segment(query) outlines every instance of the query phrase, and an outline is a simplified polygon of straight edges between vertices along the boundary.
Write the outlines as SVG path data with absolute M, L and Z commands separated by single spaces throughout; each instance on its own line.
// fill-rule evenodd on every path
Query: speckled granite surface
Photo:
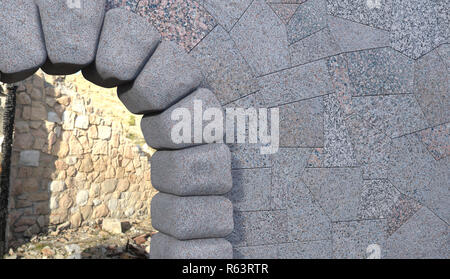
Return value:
M 335 0 L 256 0 L 252 1 L 198 0 L 143 0 L 139 1 L 110 1 L 113 6 L 125 6 L 151 21 L 165 39 L 174 40 L 201 63 L 206 76 L 204 83 L 213 89 L 221 103 L 227 106 L 263 106 L 280 108 L 280 150 L 277 154 L 262 156 L 250 145 L 231 145 L 234 189 L 229 195 L 234 204 L 235 229 L 229 238 L 236 258 L 366 258 L 368 245 L 379 245 L 381 258 L 450 258 L 448 241 L 450 202 L 449 189 L 450 119 L 448 23 L 448 1 L 366 0 L 347 1 Z

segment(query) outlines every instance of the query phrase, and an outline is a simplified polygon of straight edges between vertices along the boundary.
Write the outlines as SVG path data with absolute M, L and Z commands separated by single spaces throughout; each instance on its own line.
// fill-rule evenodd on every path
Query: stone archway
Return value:
M 152 175 L 160 181 L 153 185 L 162 192 L 153 199 L 152 212 L 154 227 L 161 232 L 153 237 L 151 253 L 152 258 L 232 258 L 232 245 L 224 238 L 233 231 L 233 207 L 228 199 L 221 196 L 231 189 L 231 158 L 229 148 L 222 144 L 174 146 L 170 140 L 170 107 L 181 104 L 191 110 L 193 101 L 202 99 L 204 110 L 211 107 L 222 109 L 214 94 L 207 89 L 199 88 L 203 77 L 201 71 L 193 60 L 171 42 L 161 40 L 159 35 L 148 22 L 128 11 L 121 8 L 105 11 L 106 0 L 52 1 L 39 1 L 29 0 L 9 1 L 0 3 L 1 31 L 0 68 L 0 82 L 15 83 L 28 77 L 40 68 L 50 75 L 68 75 L 82 70 L 85 78 L 102 87 L 118 87 L 119 98 L 131 112 L 145 115 L 141 126 L 148 145 L 168 150 L 158 152 L 153 161 Z M 23 154 L 24 163 L 33 165 L 35 153 Z M 166 172 L 169 167 L 171 178 L 179 180 L 177 185 L 168 183 Z M 181 194 L 175 187 L 181 184 L 185 187 Z M 202 165 L 202 172 L 195 172 L 197 165 Z M 35 107 L 35 113 L 39 114 L 43 109 Z M 205 190 L 198 192 L 199 184 Z M 189 179 L 194 180 L 196 184 L 189 183 Z

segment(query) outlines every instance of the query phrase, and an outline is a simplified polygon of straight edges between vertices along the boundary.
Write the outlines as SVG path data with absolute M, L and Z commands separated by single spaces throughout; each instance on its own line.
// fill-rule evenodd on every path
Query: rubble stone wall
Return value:
M 90 99 L 80 95 L 59 83 L 53 78 L 40 71 L 33 76 L 18 84 L 15 130 L 11 170 L 9 236 L 10 240 L 31 236 L 69 221 L 72 228 L 93 222 L 105 217 L 120 218 L 130 218 L 149 217 L 150 199 L 156 192 L 152 187 L 150 180 L 150 155 L 127 139 L 121 123 L 103 115 L 101 109 L 93 106 Z

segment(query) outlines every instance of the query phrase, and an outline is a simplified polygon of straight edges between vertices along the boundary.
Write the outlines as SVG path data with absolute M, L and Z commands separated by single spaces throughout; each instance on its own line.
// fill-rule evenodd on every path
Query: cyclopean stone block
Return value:
M 151 212 L 152 224 L 155 229 L 171 236 L 179 240 L 183 240 L 203 238 L 215 238 L 224 237 L 230 234 L 233 230 L 233 207 L 231 201 L 224 197 L 220 196 L 199 196 L 181 197 L 158 192 L 151 201 Z
M 150 253 L 150 259 L 232 259 L 233 255 L 232 245 L 226 240 L 222 238 L 198 239 L 181 241 L 162 233 L 158 233 L 152 237 Z
M 129 82 L 135 79 L 151 55 L 155 50 L 160 40 L 160 36 L 157 30 L 145 19 L 128 10 L 121 8 L 116 8 L 106 12 L 96 56 L 95 62 L 83 70 L 83 76 L 90 81 L 100 86 L 110 88 Z
M 44 39 L 39 18 L 39 12 L 33 0 L 0 0 L 0 67 L 1 77 L 0 81 L 7 83 L 13 83 L 24 79 L 30 76 L 39 69 L 39 68 L 45 61 L 47 56 Z
M 164 149 L 180 149 L 204 143 L 202 139 L 200 143 L 194 141 L 194 119 L 201 116 L 205 110 L 212 108 L 216 108 L 222 111 L 222 116 L 223 114 L 222 106 L 213 93 L 207 89 L 200 88 L 160 114 L 148 116 L 144 117 L 141 122 L 141 128 L 145 139 L 148 145 L 157 150 Z M 172 114 L 177 117 L 177 113 L 181 111 L 176 109 L 185 109 L 190 115 L 190 126 L 186 130 L 191 129 L 190 142 L 175 143 L 171 136 L 172 130 L 180 121 L 176 120 L 172 120 Z M 201 109 L 194 114 L 194 107 L 196 103 L 199 107 L 201 104 Z M 210 121 L 203 121 L 203 128 Z
M 68 1 L 46 0 L 36 0 L 40 14 L 45 38 L 45 42 L 48 54 L 48 59 L 42 68 L 47 74 L 58 75 L 66 75 L 75 73 L 88 65 L 94 61 L 101 29 L 105 12 L 106 0 L 84 0 Z
M 203 78 L 203 76 L 195 60 L 175 45 L 175 43 L 168 41 L 163 41 L 157 48 L 134 82 L 118 87 L 118 93 L 119 97 L 124 104 L 132 113 L 139 114 L 162 111 L 175 103 L 199 86 Z
M 151 175 L 152 185 L 161 192 L 168 193 L 180 196 L 222 195 L 230 191 L 232 187 L 231 166 L 231 154 L 228 147 L 224 144 L 207 144 L 201 146 L 175 151 L 158 151 L 152 156 L 151 163 Z

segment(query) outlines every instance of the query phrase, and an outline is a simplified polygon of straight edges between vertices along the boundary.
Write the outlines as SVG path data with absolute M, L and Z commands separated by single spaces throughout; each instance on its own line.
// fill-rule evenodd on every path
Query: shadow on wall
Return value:
M 149 156 L 125 137 L 122 123 L 101 117 L 101 109 L 95 108 L 91 102 L 73 91 L 51 84 L 61 82 L 62 77 L 50 77 L 39 71 L 37 74 L 18 84 L 15 128 L 13 150 L 11 164 L 11 179 L 9 205 L 9 246 L 14 247 L 25 242 L 34 235 L 64 227 L 74 228 L 95 223 L 104 217 L 121 218 L 150 218 L 149 209 L 150 199 L 156 192 L 151 186 Z M 47 82 L 50 78 L 54 79 L 52 83 Z

